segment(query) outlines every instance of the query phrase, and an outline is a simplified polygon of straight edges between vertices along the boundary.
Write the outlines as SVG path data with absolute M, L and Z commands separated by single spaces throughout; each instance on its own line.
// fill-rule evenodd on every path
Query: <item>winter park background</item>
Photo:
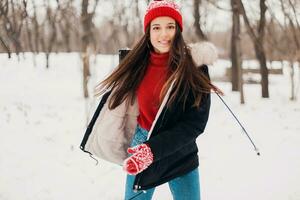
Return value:
M 27 53 L 18 60 L 15 54 L 11 60 L 4 54 L 0 54 L 0 117 L 1 136 L 0 145 L 0 199 L 5 200 L 82 199 L 93 199 L 116 200 L 123 198 L 125 175 L 121 168 L 100 160 L 98 167 L 93 160 L 78 148 L 85 129 L 87 108 L 96 104 L 97 100 L 91 98 L 88 102 L 82 97 L 81 81 L 81 61 L 78 54 L 53 54 L 50 69 L 44 67 L 45 60 L 43 55 L 37 55 L 35 68 L 31 53 Z M 227 199 L 234 200 L 240 199 L 247 200 L 253 199 L 262 200 L 300 200 L 300 166 L 300 106 L 299 102 L 290 102 L 288 98 L 289 94 L 289 81 L 287 73 L 289 68 L 284 67 L 284 75 L 270 75 L 270 92 L 273 99 L 262 99 L 258 90 L 259 84 L 245 84 L 245 89 L 247 104 L 239 105 L 239 95 L 230 91 L 230 83 L 221 82 L 215 83 L 226 92 L 224 98 L 243 123 L 262 153 L 259 158 L 244 134 L 230 115 L 216 95 L 212 95 L 212 105 L 209 120 L 204 134 L 198 138 L 200 165 L 202 198 L 209 200 Z M 117 56 L 102 55 L 92 58 L 91 70 L 97 75 L 90 81 L 90 85 L 94 85 L 118 63 Z M 212 77 L 221 75 L 228 65 L 228 61 L 220 60 L 213 65 L 209 67 Z M 167 184 L 157 189 L 154 199 L 171 199 Z
M 118 49 L 125 47 L 131 47 L 142 34 L 142 21 L 148 0 L 125 0 L 121 1 L 105 0 L 34 0 L 26 1 L 0 0 L 0 200 L 123 200 L 126 173 L 120 167 L 101 160 L 98 164 L 79 148 L 87 124 L 100 98 L 93 98 L 93 88 L 118 65 Z M 300 4 L 299 0 L 175 0 L 181 4 L 184 21 L 184 37 L 188 44 L 206 40 L 215 44 L 219 51 L 219 59 L 209 69 L 212 81 L 225 92 L 224 99 L 245 127 L 262 155 L 258 157 L 253 147 L 241 129 L 217 96 L 213 93 L 209 120 L 205 131 L 197 140 L 200 164 L 201 194 L 202 200 L 300 200 Z M 156 189 L 153 200 L 172 200 L 168 185 L 164 184 Z M 269 95 L 263 94 L 261 85 L 268 76 Z M 243 92 L 233 91 L 231 87 L 239 83 L 243 83 Z M 242 70 L 256 70 L 256 73 L 236 73 Z M 244 93 L 245 105 L 240 103 L 240 93 Z M 294 83 L 294 97 L 290 99 L 292 92 L 291 83 Z M 235 81 L 228 76 L 228 72 L 234 73 Z M 261 72 L 272 71 L 280 70 L 279 74 Z

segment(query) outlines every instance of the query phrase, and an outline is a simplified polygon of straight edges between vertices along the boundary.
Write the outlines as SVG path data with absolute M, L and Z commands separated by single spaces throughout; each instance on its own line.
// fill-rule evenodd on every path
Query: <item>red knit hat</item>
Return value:
M 179 6 L 174 2 L 166 0 L 153 0 L 149 5 L 146 11 L 146 13 L 144 17 L 144 32 L 146 32 L 146 29 L 150 22 L 157 17 L 163 16 L 167 16 L 173 18 L 178 23 L 181 30 L 182 31 L 183 30 L 182 21 L 182 16 L 179 9 Z

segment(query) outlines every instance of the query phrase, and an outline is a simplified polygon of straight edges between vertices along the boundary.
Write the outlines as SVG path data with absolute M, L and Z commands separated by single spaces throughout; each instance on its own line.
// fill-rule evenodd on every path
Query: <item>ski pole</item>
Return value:
M 134 199 L 143 193 L 145 193 L 143 191 L 135 195 L 129 199 L 127 200 L 133 200 Z
M 215 92 L 220 99 L 230 112 L 233 116 L 242 129 L 244 133 L 245 133 L 252 144 L 258 156 L 260 156 L 260 154 L 259 150 L 254 143 L 244 127 L 233 112 L 232 111 L 223 99 L 217 92 Z

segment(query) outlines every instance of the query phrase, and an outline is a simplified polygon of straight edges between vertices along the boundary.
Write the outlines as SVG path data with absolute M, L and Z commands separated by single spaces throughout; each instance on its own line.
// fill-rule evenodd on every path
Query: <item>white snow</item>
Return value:
M 125 174 L 120 167 L 101 160 L 96 167 L 94 160 L 78 148 L 84 133 L 87 119 L 86 110 L 91 115 L 98 99 L 90 99 L 87 104 L 82 95 L 82 73 L 81 62 L 78 54 L 51 54 L 50 69 L 45 69 L 45 60 L 42 54 L 36 56 L 36 68 L 33 63 L 32 54 L 28 53 L 18 59 L 14 54 L 12 59 L 8 59 L 6 54 L 0 54 L 0 137 L 0 200 L 35 200 L 92 199 L 116 200 L 123 199 Z M 215 83 L 226 92 L 224 98 L 229 105 L 239 118 L 260 150 L 262 156 L 257 156 L 246 136 L 242 131 L 216 95 L 212 94 L 212 104 L 209 121 L 205 133 L 198 138 L 201 180 L 201 194 L 203 200 L 217 200 L 221 199 L 236 200 L 300 200 L 300 122 L 300 103 L 289 101 L 290 88 L 289 76 L 285 68 L 285 75 L 270 75 L 270 99 L 262 99 L 259 85 L 245 85 L 246 105 L 239 105 L 239 94 L 231 92 L 231 84 L 222 82 Z M 98 74 L 91 78 L 89 84 L 90 92 L 96 83 L 112 70 L 117 63 L 117 57 L 102 55 L 92 59 L 92 74 Z M 157 188 L 153 199 L 165 200 L 172 199 L 167 184 Z M 210 68 L 212 76 L 221 74 L 228 63 L 220 62 Z

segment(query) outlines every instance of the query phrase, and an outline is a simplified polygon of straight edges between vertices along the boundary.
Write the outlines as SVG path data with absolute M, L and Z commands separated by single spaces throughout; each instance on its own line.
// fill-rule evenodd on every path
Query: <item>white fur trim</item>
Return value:
M 191 49 L 191 53 L 194 61 L 197 66 L 199 66 L 203 64 L 210 65 L 214 63 L 217 60 L 218 56 L 217 50 L 214 44 L 213 44 L 209 42 L 201 42 L 197 43 L 189 44 L 189 46 Z
M 108 103 L 112 95 L 111 93 L 107 101 L 104 105 L 95 123 L 93 128 L 87 141 L 84 149 L 97 157 L 122 166 L 123 161 L 128 157 L 127 149 L 130 145 L 135 129 L 137 125 L 137 119 L 139 112 L 137 98 L 132 106 L 128 100 L 127 100 L 112 110 L 108 108 Z

